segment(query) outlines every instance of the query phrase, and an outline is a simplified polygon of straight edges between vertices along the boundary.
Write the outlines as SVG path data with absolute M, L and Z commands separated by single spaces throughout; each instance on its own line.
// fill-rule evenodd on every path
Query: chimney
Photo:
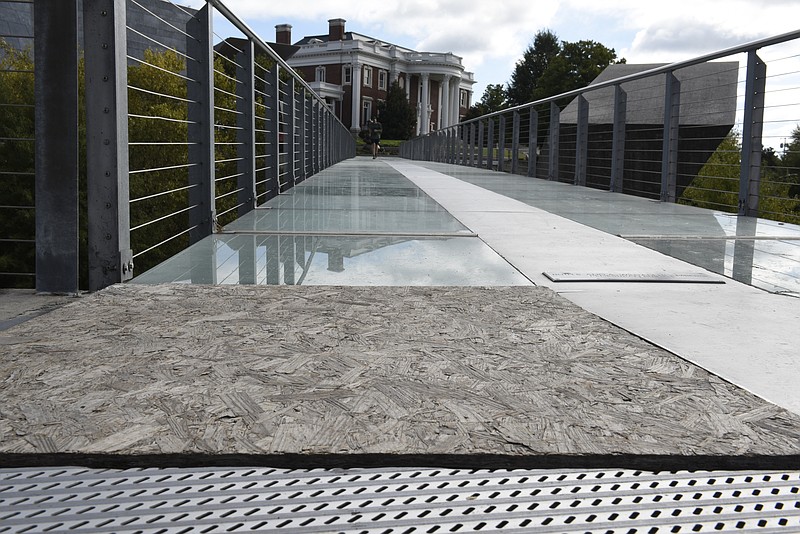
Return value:
M 292 25 L 288 24 L 281 24 L 275 26 L 276 30 L 276 43 L 281 44 L 291 45 L 291 33 Z
M 345 28 L 345 19 L 338 18 L 338 19 L 329 19 L 329 41 L 340 41 L 344 40 Z

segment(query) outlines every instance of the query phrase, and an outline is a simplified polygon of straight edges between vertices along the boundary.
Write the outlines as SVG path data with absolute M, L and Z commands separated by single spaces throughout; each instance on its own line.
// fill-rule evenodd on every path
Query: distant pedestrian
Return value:
M 373 159 L 377 158 L 378 152 L 380 148 L 380 139 L 382 131 L 382 125 L 377 119 L 371 118 L 367 125 L 369 138 L 372 144 L 372 149 Z

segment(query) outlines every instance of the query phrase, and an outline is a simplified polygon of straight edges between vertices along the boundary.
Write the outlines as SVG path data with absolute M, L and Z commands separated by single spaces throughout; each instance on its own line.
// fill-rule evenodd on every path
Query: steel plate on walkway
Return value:
M 603 273 L 581 272 L 558 272 L 554 273 L 546 272 L 541 273 L 553 282 L 639 282 L 662 283 L 693 283 L 716 284 L 725 284 L 724 280 L 719 277 L 701 273 L 691 274 L 647 273 Z
M 544 470 L 332 469 L 295 470 L 260 468 L 234 468 L 92 470 L 82 468 L 0 469 L 0 532 L 134 532 L 163 533 L 276 531 L 280 532 L 429 533 L 490 531 L 527 532 L 717 532 L 721 531 L 800 532 L 800 472 L 691 472 L 657 473 L 625 470 L 561 471 Z

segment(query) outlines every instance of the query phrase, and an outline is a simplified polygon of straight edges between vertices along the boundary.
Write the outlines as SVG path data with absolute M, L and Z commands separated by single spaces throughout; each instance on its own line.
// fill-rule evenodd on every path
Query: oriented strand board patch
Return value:
M 0 463 L 12 463 L 31 453 L 42 461 L 68 454 L 154 459 L 160 455 L 257 458 L 278 455 L 362 457 L 391 464 L 391 458 L 452 458 L 482 456 L 513 458 L 710 457 L 797 456 L 800 449 L 800 417 L 762 400 L 590 314 L 546 288 L 213 286 L 181 285 L 145 286 L 114 286 L 4 332 L 0 362 Z

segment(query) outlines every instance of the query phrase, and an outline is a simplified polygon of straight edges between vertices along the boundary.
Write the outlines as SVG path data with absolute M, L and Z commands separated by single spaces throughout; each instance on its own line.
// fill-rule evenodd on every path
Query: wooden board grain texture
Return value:
M 684 467 L 699 459 L 715 459 L 729 467 L 751 459 L 794 463 L 800 458 L 800 417 L 765 401 L 577 307 L 545 287 L 361 287 L 117 285 L 0 333 L 0 464 L 103 460 L 112 463 L 158 462 L 271 461 L 285 457 L 297 462 L 385 463 L 478 462 L 480 458 L 503 462 L 581 464 L 640 458 L 644 464 L 665 457 Z

